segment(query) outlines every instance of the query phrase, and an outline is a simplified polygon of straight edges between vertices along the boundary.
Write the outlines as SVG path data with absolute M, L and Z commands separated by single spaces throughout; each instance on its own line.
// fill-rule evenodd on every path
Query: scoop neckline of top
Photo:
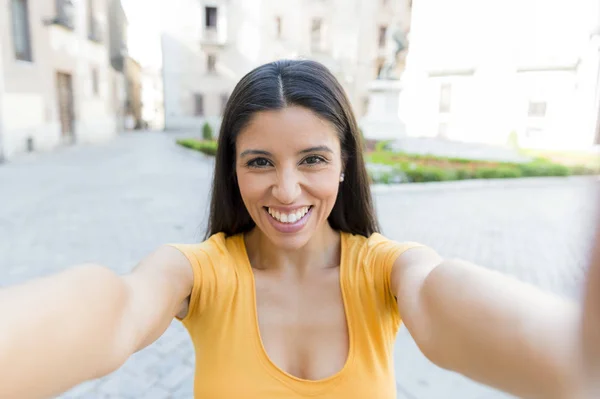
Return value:
M 334 382 L 340 380 L 347 374 L 347 370 L 351 367 L 354 357 L 354 336 L 351 317 L 348 300 L 348 296 L 346 292 L 347 284 L 344 278 L 347 266 L 347 234 L 340 231 L 341 254 L 340 259 L 340 284 L 348 334 L 348 351 L 346 360 L 342 368 L 335 373 L 327 377 L 316 380 L 304 379 L 293 375 L 283 370 L 272 361 L 267 352 L 264 346 L 259 325 L 256 292 L 256 283 L 252 266 L 250 262 L 245 243 L 244 234 L 239 234 L 237 239 L 244 263 L 244 266 L 250 274 L 251 286 L 251 299 L 250 304 L 252 311 L 252 323 L 254 339 L 260 360 L 270 374 L 279 380 L 296 389 L 307 388 L 312 389 L 323 386 L 327 387 Z

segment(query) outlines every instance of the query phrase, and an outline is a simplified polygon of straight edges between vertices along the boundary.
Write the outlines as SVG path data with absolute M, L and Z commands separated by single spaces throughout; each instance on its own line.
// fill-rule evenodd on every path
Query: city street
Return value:
M 201 154 L 176 146 L 174 134 L 141 132 L 125 134 L 107 143 L 93 146 L 81 145 L 61 149 L 51 153 L 26 155 L 0 166 L 0 286 L 18 283 L 31 278 L 56 272 L 83 262 L 101 263 L 122 274 L 134 267 L 137 261 L 162 244 L 171 242 L 192 243 L 203 238 L 213 161 Z M 514 276 L 550 291 L 578 300 L 589 251 L 600 186 L 598 177 L 527 179 L 509 181 L 441 183 L 373 188 L 384 235 L 400 241 L 418 241 L 434 248 L 446 257 L 459 257 Z M 102 379 L 81 384 L 59 398 L 192 398 L 194 362 L 193 347 L 186 331 L 177 320 L 156 343 L 136 354 L 118 371 Z M 510 397 L 434 366 L 419 353 L 404 327 L 398 337 L 395 353 L 398 397 L 404 399 L 497 399 Z

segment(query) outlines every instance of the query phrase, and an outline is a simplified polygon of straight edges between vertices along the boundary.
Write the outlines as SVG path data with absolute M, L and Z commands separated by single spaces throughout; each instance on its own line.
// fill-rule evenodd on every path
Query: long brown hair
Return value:
M 233 90 L 225 109 L 219 135 L 211 197 L 210 214 L 206 237 L 221 232 L 232 235 L 249 231 L 255 226 L 242 200 L 237 182 L 235 163 L 235 144 L 237 136 L 257 112 L 268 110 L 278 110 L 292 105 L 305 107 L 333 125 L 337 130 L 341 144 L 342 159 L 345 179 L 341 184 L 336 201 L 328 220 L 333 229 L 367 237 L 379 230 L 373 207 L 369 183 L 362 152 L 362 141 L 350 103 L 338 81 L 326 67 L 317 62 L 305 60 L 282 60 L 263 65 L 253 70 L 243 77 Z

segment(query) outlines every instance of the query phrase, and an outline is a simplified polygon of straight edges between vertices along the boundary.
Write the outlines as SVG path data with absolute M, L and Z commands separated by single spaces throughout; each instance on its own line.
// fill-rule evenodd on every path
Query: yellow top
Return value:
M 419 244 L 394 242 L 376 233 L 369 238 L 341 232 L 340 281 L 349 334 L 349 351 L 345 366 L 337 373 L 322 380 L 304 380 L 284 372 L 270 360 L 262 344 L 257 318 L 254 277 L 242 235 L 227 237 L 220 233 L 199 244 L 175 245 L 190 261 L 193 269 L 194 281 L 188 313 L 182 322 L 188 331 L 194 344 L 196 366 L 194 384 L 195 398 L 250 399 L 292 398 L 340 398 L 349 399 L 380 398 L 396 398 L 396 391 L 392 351 L 395 337 L 401 321 L 395 300 L 390 288 L 390 276 L 393 263 L 402 252 Z

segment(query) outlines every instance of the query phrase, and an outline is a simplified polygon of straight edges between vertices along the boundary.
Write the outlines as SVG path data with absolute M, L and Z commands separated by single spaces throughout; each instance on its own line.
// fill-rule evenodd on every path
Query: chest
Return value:
M 276 367 L 290 375 L 303 379 L 316 380 L 327 378 L 342 370 L 348 357 L 349 347 L 349 334 L 338 268 L 332 268 L 300 281 L 286 281 L 258 271 L 255 272 L 256 308 L 259 332 L 265 356 Z

